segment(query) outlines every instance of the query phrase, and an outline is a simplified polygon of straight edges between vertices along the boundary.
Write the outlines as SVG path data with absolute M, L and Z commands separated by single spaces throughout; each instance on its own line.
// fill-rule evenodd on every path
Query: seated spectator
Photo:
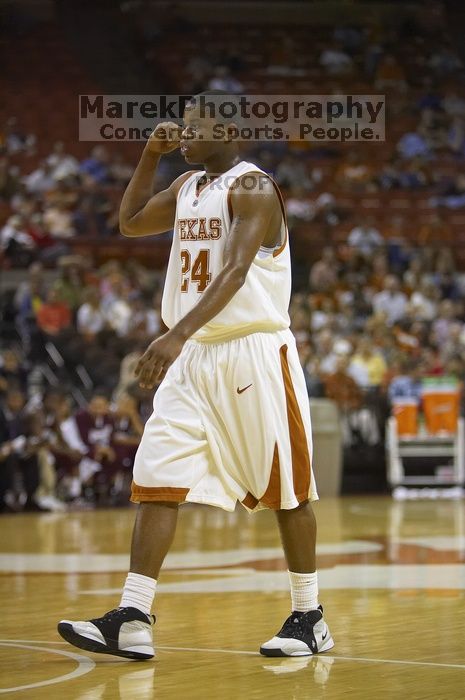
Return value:
M 439 305 L 438 314 L 432 324 L 432 328 L 438 347 L 441 347 L 448 339 L 451 328 L 457 321 L 456 307 L 453 301 L 445 299 Z
M 312 203 L 306 196 L 304 188 L 300 186 L 293 186 L 290 195 L 285 202 L 289 228 L 292 229 L 295 224 L 303 221 L 306 222 L 311 221 L 314 215 L 315 211 L 314 205 Z
M 89 287 L 84 290 L 83 297 L 84 302 L 79 308 L 77 312 L 77 331 L 81 334 L 88 340 L 93 340 L 97 334 L 105 328 L 106 322 L 105 315 L 101 308 L 101 301 L 99 292 L 96 287 Z
M 6 394 L 3 406 L 0 410 L 0 512 L 10 512 L 21 509 L 26 512 L 50 510 L 40 506 L 37 502 L 35 496 L 39 483 L 39 476 L 40 470 L 38 458 L 39 451 L 46 443 L 46 437 L 43 433 L 43 428 L 40 413 L 33 417 L 24 415 L 25 395 L 17 389 L 10 389 Z M 20 490 L 25 496 L 24 503 L 20 497 L 21 493 L 17 489 L 18 478 L 21 480 Z
M 90 177 L 86 175 L 83 179 L 81 187 L 81 195 L 76 208 L 73 213 L 73 222 L 78 232 L 83 235 L 96 233 L 100 236 L 109 236 L 115 227 L 117 222 L 112 215 L 113 211 L 113 207 L 108 196 L 104 191 L 101 185 Z
M 85 287 L 85 277 L 82 265 L 76 256 L 65 256 L 58 260 L 59 275 L 54 283 L 53 287 L 56 291 L 59 299 L 68 305 L 73 312 L 81 305 L 83 290 Z
M 455 73 L 463 68 L 463 63 L 456 52 L 449 46 L 445 45 L 434 50 L 428 62 L 429 66 L 438 77 L 443 77 Z
M 335 303 L 333 299 L 329 297 L 324 297 L 321 301 L 319 308 L 315 308 L 312 310 L 311 323 L 311 328 L 312 332 L 317 332 L 323 328 L 333 328 L 335 324 Z
M 87 490 L 87 496 L 92 500 L 95 496 L 98 502 L 105 501 L 111 490 L 113 478 L 117 470 L 117 465 L 115 461 L 115 453 L 111 445 L 114 431 L 114 422 L 110 412 L 108 399 L 103 392 L 95 391 L 86 409 L 80 410 L 61 424 L 61 433 L 68 447 L 80 453 L 81 457 L 79 465 L 79 479 L 82 487 Z
M 84 160 L 80 165 L 80 171 L 82 174 L 89 175 L 94 180 L 99 183 L 105 184 L 108 182 L 109 172 L 109 155 L 104 146 L 95 146 L 92 150 L 90 157 Z
M 242 83 L 233 76 L 231 74 L 230 68 L 225 65 L 217 65 L 214 71 L 214 76 L 208 81 L 208 89 L 221 91 L 226 94 L 240 94 L 244 89 Z
M 52 237 L 56 240 L 65 240 L 73 237 L 76 232 L 73 222 L 73 215 L 66 204 L 60 203 L 57 202 L 55 205 L 51 205 L 46 208 L 43 215 L 43 222 Z
M 412 308 L 412 312 L 413 316 L 419 319 L 427 321 L 431 321 L 436 317 L 438 303 L 440 296 L 436 287 L 433 283 L 426 280 L 420 284 L 418 289 L 412 293 L 409 304 Z
M 431 154 L 430 148 L 424 136 L 417 132 L 406 132 L 400 139 L 397 144 L 396 149 L 401 158 L 408 159 L 418 157 L 428 158 Z
M 16 117 L 10 117 L 5 125 L 3 137 L 3 143 L 6 150 L 7 154 L 14 154 L 28 152 L 32 152 L 36 141 L 35 135 L 25 133 L 25 131 L 20 128 Z
M 132 339 L 142 339 L 152 340 L 156 337 L 160 330 L 160 317 L 158 312 L 147 304 L 141 293 L 133 291 L 129 296 L 129 304 L 131 309 L 131 313 L 127 328 L 127 336 Z
M 339 354 L 337 358 L 333 372 L 327 375 L 324 380 L 325 392 L 326 397 L 335 401 L 342 412 L 354 410 L 361 407 L 363 398 L 363 394 L 360 388 L 348 371 L 350 363 L 350 355 L 346 354 Z
M 124 159 L 124 156 L 120 153 L 116 153 L 109 165 L 108 172 L 110 182 L 114 185 L 125 188 L 129 182 L 134 172 L 134 167 Z
M 54 187 L 55 183 L 52 173 L 52 169 L 46 160 L 43 160 L 38 168 L 24 178 L 24 183 L 28 192 L 35 195 L 43 195 Z
M 429 282 L 423 268 L 423 261 L 420 255 L 416 255 L 410 259 L 408 268 L 404 271 L 402 279 L 404 288 L 408 293 L 412 293 L 419 289 L 424 283 Z
M 319 373 L 323 378 L 336 372 L 336 369 L 341 359 L 348 358 L 347 367 L 347 372 L 358 386 L 367 386 L 368 382 L 368 376 L 366 371 L 362 368 L 350 362 L 352 354 L 352 345 L 347 339 L 341 338 L 334 341 L 330 347 L 330 351 L 323 355 L 320 351 Z
M 35 246 L 33 241 L 27 232 L 27 228 L 26 223 L 20 215 L 14 215 L 9 218 L 4 226 L 0 230 L 0 255 L 2 252 L 15 264 L 21 266 L 29 264 L 35 258 L 34 250 Z
M 356 351 L 351 360 L 351 364 L 355 366 L 360 367 L 366 371 L 367 375 L 367 383 L 366 388 L 377 387 L 381 385 L 384 375 L 387 369 L 386 363 L 381 353 L 374 349 L 371 338 L 365 335 L 359 341 Z
M 79 162 L 72 155 L 66 154 L 63 141 L 55 141 L 51 154 L 47 157 L 46 161 L 51 170 L 52 178 L 56 181 L 66 179 L 72 176 L 77 176 L 79 172 Z
M 390 380 L 387 391 L 388 398 L 391 404 L 397 399 L 402 398 L 412 398 L 421 401 L 421 396 L 422 384 L 421 382 L 423 371 L 422 365 L 417 361 L 407 357 L 403 357 L 400 361 L 399 366 L 399 373 Z
M 124 337 L 128 334 L 132 311 L 130 303 L 131 292 L 127 287 L 123 281 L 119 285 L 114 285 L 112 295 L 102 302 L 102 307 L 107 326 L 112 330 L 120 337 Z
M 325 70 L 328 75 L 335 76 L 345 75 L 353 71 L 353 62 L 351 56 L 345 51 L 344 51 L 339 43 L 334 42 L 332 46 L 325 48 L 320 55 L 319 59 L 319 63 Z
M 367 164 L 362 162 L 359 153 L 352 149 L 348 154 L 345 164 L 341 165 L 337 171 L 335 178 L 337 185 L 346 191 L 357 192 L 362 192 L 367 190 L 371 182 L 373 177 L 371 169 Z
M 359 386 L 350 374 L 350 357 L 345 354 L 338 358 L 334 372 L 325 377 L 324 384 L 326 397 L 336 402 L 340 413 L 344 447 L 348 447 L 361 442 L 373 445 L 378 443 L 380 438 L 376 419 L 373 413 L 363 406 L 363 392 Z
M 399 280 L 393 275 L 388 275 L 385 280 L 383 291 L 374 295 L 373 300 L 373 309 L 377 312 L 385 312 L 388 324 L 392 325 L 403 317 L 405 313 L 408 301 L 406 295 L 400 291 L 400 287 Z
M 70 326 L 72 318 L 70 308 L 65 302 L 61 301 L 57 290 L 53 288 L 48 292 L 46 301 L 41 306 L 37 313 L 37 324 L 41 331 L 48 336 L 54 337 L 59 335 L 62 331 Z
M 338 275 L 337 275 L 339 264 L 337 260 L 334 248 L 330 247 L 325 247 L 322 252 L 322 256 L 320 260 L 315 263 L 311 268 L 309 282 L 311 290 L 317 292 L 326 292 L 334 288 L 337 282 Z
M 445 122 L 441 112 L 431 109 L 424 109 L 421 114 L 420 121 L 417 128 L 417 133 L 423 136 L 428 146 L 432 150 L 439 149 L 445 147 L 447 133 L 445 127 Z
M 371 217 L 367 218 L 363 220 L 349 232 L 348 239 L 348 244 L 366 257 L 371 256 L 377 248 L 379 248 L 384 245 L 384 240 L 380 232 L 374 224 L 374 221 Z
M 143 424 L 139 415 L 136 402 L 129 394 L 122 394 L 118 400 L 113 411 L 114 429 L 112 440 L 112 444 L 115 454 L 115 460 L 119 466 L 119 470 L 114 479 L 114 490 L 113 494 L 117 500 L 126 503 L 129 496 L 132 477 L 132 469 L 136 452 L 143 432 Z

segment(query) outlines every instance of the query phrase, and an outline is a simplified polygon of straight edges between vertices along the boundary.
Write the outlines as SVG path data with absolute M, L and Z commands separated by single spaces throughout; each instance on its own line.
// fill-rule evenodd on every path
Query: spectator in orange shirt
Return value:
M 71 312 L 69 306 L 65 303 L 59 300 L 57 291 L 53 288 L 48 292 L 46 302 L 40 308 L 37 313 L 37 323 L 40 329 L 49 336 L 58 336 L 62 330 L 70 326 L 71 322 Z
M 328 375 L 324 378 L 325 392 L 326 396 L 336 402 L 341 411 L 347 411 L 359 409 L 362 405 L 363 395 L 362 391 L 353 378 L 348 372 L 350 361 L 350 356 L 346 354 L 338 357 L 334 373 Z

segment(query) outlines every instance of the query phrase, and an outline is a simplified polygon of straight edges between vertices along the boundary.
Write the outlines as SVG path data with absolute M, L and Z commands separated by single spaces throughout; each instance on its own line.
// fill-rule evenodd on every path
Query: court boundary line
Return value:
M 52 649 L 28 643 L 21 642 L 30 642 L 33 640 L 0 640 L 0 646 L 24 649 L 49 653 L 67 657 L 77 661 L 78 665 L 72 672 L 34 683 L 7 688 L 0 688 L 0 694 L 4 694 L 32 689 L 65 682 L 79 677 L 88 673 L 94 669 L 97 664 L 90 657 L 75 653 L 62 650 Z
M 337 656 L 325 653 L 321 655 L 313 655 L 314 657 L 323 659 L 331 659 L 345 661 L 353 661 L 369 663 L 382 663 L 432 667 L 465 669 L 465 664 L 451 664 L 435 662 L 427 662 L 403 660 L 385 659 L 376 659 L 364 657 L 357 657 Z M 259 656 L 263 659 L 272 657 L 261 656 L 259 652 L 240 650 L 235 650 L 207 648 L 176 647 L 161 645 L 157 645 L 156 649 L 172 651 L 179 651 L 202 652 L 250 655 Z M 300 656 L 298 657 L 286 657 L 289 658 L 308 658 Z
M 0 646 L 7 646 L 47 652 L 68 657 L 78 661 L 78 667 L 73 671 L 67 674 L 33 684 L 6 689 L 0 689 L 0 694 L 35 688 L 64 682 L 86 674 L 93 670 L 97 664 L 91 657 L 62 650 L 51 649 L 37 645 L 43 644 L 52 645 L 64 645 L 68 642 L 39 640 L 22 640 L 0 639 Z M 321 655 L 314 655 L 310 658 L 328 659 L 364 663 L 373 663 L 410 666 L 422 666 L 426 667 L 456 669 L 465 670 L 465 664 L 451 664 L 447 663 L 393 659 L 379 659 L 368 657 L 355 657 L 335 655 L 325 653 Z M 202 652 L 254 656 L 262 660 L 271 659 L 272 657 L 261 656 L 258 651 L 225 649 L 219 648 L 189 647 L 182 647 L 166 645 L 157 645 L 156 650 L 164 651 Z M 290 659 L 299 659 L 311 657 L 286 657 Z

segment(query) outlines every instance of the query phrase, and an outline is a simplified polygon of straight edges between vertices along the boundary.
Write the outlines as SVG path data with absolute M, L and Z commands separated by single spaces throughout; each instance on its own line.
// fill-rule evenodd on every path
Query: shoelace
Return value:
M 282 628 L 280 634 L 289 634 L 289 636 L 294 636 L 296 632 L 302 634 L 303 630 L 302 620 L 304 613 L 299 614 L 297 613 L 292 613 L 287 619 L 284 623 Z
M 298 637 L 304 636 L 309 633 L 308 627 L 314 625 L 319 620 L 309 620 L 309 613 L 293 612 L 286 620 L 279 634 L 283 636 Z

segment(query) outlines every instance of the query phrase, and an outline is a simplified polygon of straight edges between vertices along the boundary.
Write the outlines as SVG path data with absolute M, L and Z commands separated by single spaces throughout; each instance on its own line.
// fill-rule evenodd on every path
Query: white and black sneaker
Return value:
M 150 659 L 154 657 L 152 626 L 155 621 L 155 616 L 146 614 L 134 607 L 119 607 L 98 618 L 87 621 L 78 621 L 62 620 L 57 627 L 59 634 L 69 643 L 79 648 L 92 652 L 115 655 L 131 659 L 140 660 Z
M 316 654 L 327 651 L 333 647 L 334 643 L 326 623 L 323 618 L 323 609 L 320 605 L 317 610 L 306 612 L 292 612 L 285 622 L 281 630 L 272 638 L 260 647 L 260 653 L 265 656 L 272 657 L 297 656 L 304 656 Z

